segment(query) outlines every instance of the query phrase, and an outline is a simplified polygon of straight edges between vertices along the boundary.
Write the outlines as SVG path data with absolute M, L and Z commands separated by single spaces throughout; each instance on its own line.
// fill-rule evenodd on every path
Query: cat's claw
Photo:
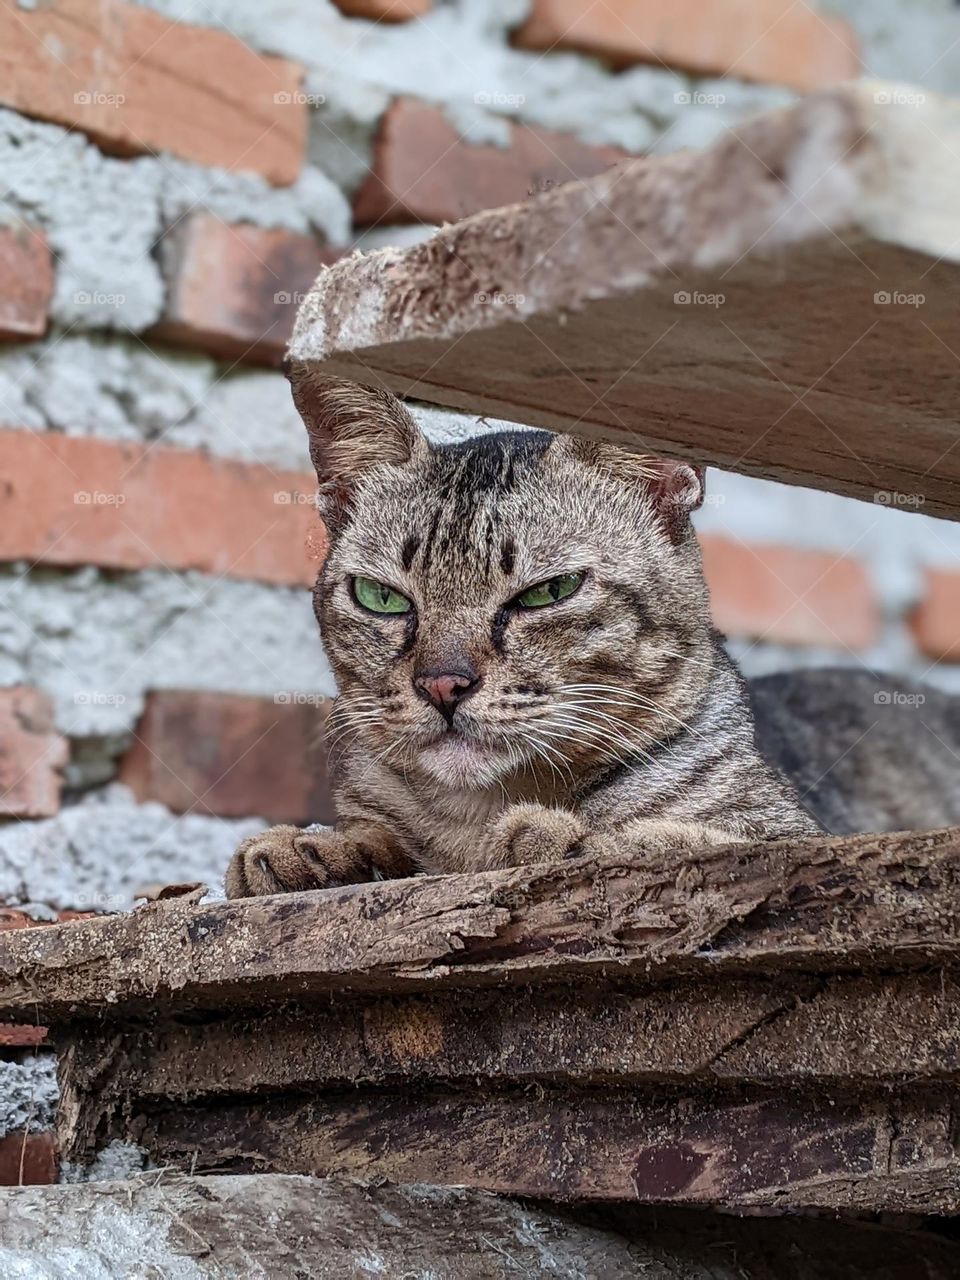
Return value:
M 334 831 L 320 827 L 301 829 L 291 825 L 278 825 L 249 838 L 241 843 L 232 858 L 225 877 L 225 889 L 229 899 L 323 888 L 347 882 L 337 876 L 345 871 L 342 842 Z

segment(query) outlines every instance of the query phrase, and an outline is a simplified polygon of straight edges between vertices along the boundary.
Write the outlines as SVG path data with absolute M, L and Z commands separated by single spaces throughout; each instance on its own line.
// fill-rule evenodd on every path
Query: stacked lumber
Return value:
M 465 876 L 435 877 L 209 905 L 167 899 L 128 914 L 0 936 L 0 1019 L 47 1023 L 61 1051 L 60 1143 L 65 1158 L 83 1162 L 114 1139 L 137 1143 L 161 1166 L 185 1171 L 335 1175 L 445 1185 L 562 1201 L 633 1201 L 660 1205 L 949 1214 L 960 1212 L 960 1151 L 952 1118 L 960 1065 L 960 830 L 730 846 L 662 859 L 589 859 Z

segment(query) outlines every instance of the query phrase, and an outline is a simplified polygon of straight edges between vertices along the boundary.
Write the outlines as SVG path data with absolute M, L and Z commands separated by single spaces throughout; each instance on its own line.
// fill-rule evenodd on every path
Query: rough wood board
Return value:
M 453 1185 L 561 1201 L 627 1201 L 684 1206 L 910 1212 L 953 1214 L 960 1212 L 960 1146 L 955 1120 L 955 1091 L 897 1090 L 866 1099 L 746 1091 L 741 1096 L 687 1091 L 557 1090 L 436 1092 L 358 1089 L 308 1099 L 278 1096 L 181 1106 L 137 1116 L 126 1136 L 146 1149 L 157 1164 L 190 1171 L 307 1173 Z
M 645 1086 L 691 1084 L 713 1089 L 720 1083 L 867 1091 L 904 1082 L 960 1083 L 960 987 L 954 975 L 935 973 L 903 976 L 793 976 L 783 980 L 730 978 L 711 982 L 679 981 L 637 992 L 607 988 L 555 986 L 544 990 L 464 993 L 333 1001 L 324 1008 L 298 1007 L 186 1024 L 170 1021 L 127 1029 L 112 1025 L 76 1036 L 69 1026 L 62 1032 L 61 1097 L 86 1132 L 95 1133 L 103 1115 L 219 1097 L 282 1091 L 314 1092 L 358 1084 L 400 1087 L 411 1084 L 547 1084 Z
M 278 999 L 296 1000 L 334 991 L 393 992 L 575 980 L 645 978 L 730 972 L 955 965 L 960 959 L 960 828 L 943 831 L 722 846 L 669 857 L 649 866 L 640 858 L 592 858 L 463 876 L 429 877 L 202 906 L 163 901 L 134 913 L 0 935 L 0 1016 L 50 1026 L 80 1017 L 148 1015 L 201 1005 L 223 1009 Z
M 633 1275 L 662 1280 L 903 1280 L 952 1280 L 960 1268 L 960 1246 L 929 1234 L 857 1225 L 781 1220 L 737 1220 L 706 1214 L 633 1215 L 628 1235 L 584 1224 L 550 1208 L 527 1206 L 475 1192 L 424 1186 L 395 1186 L 278 1176 L 196 1178 L 151 1174 L 134 1181 L 0 1190 L 0 1217 L 5 1225 L 0 1260 L 5 1275 L 97 1275 L 106 1280 L 126 1280 L 133 1275 L 160 1275 L 176 1280 L 262 1280 L 285 1275 L 307 1280 L 367 1280 L 371 1274 L 414 1277 L 429 1274 L 437 1280 L 498 1280 L 526 1275 L 614 1280 Z
M 351 257 L 321 274 L 301 310 L 289 351 L 295 379 L 321 369 L 447 406 L 610 440 L 626 447 L 686 456 L 736 470 L 883 501 L 892 493 L 909 495 L 929 513 L 960 517 L 960 455 L 955 408 L 960 399 L 960 104 L 891 85 L 858 85 L 812 95 L 794 106 L 741 125 L 707 150 L 644 159 L 520 204 L 479 214 L 444 229 L 424 245 Z

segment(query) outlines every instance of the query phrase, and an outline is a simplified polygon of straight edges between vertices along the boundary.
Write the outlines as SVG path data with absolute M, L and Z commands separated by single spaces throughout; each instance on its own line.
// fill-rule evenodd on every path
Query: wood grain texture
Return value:
M 952 1280 L 960 1267 L 960 1246 L 926 1233 L 827 1222 L 738 1219 L 701 1213 L 635 1210 L 609 1227 L 596 1215 L 584 1222 L 555 1208 L 526 1205 L 467 1190 L 268 1175 L 189 1177 L 152 1174 L 130 1181 L 0 1191 L 5 1257 L 17 1274 L 43 1274 L 81 1249 L 86 1270 L 109 1280 L 144 1274 L 242 1280 L 252 1276 L 296 1276 L 304 1280 L 363 1280 L 371 1275 L 436 1277 L 440 1280 L 511 1280 L 520 1275 L 605 1280 L 642 1276 L 664 1280 L 871 1280 Z
M 650 988 L 556 986 L 515 991 L 444 992 L 429 996 L 378 997 L 236 1014 L 211 1020 L 90 1029 L 78 1037 L 69 1026 L 61 1038 L 65 1053 L 64 1096 L 77 1096 L 92 1111 L 130 1115 L 134 1110 L 271 1091 L 315 1092 L 362 1084 L 395 1089 L 415 1085 L 622 1087 L 759 1085 L 868 1092 L 905 1083 L 960 1084 L 960 988 L 955 975 L 942 972 L 904 975 L 792 975 L 786 979 L 744 978 L 670 982 Z
M 143 1146 L 158 1166 L 207 1173 L 301 1173 L 427 1182 L 562 1200 L 925 1213 L 960 1211 L 960 1144 L 951 1115 L 960 1068 L 960 830 L 721 847 L 660 859 L 588 859 L 467 876 L 423 878 L 199 907 L 168 899 L 124 916 L 0 935 L 0 1011 L 52 1024 L 60 1056 L 59 1146 L 67 1159 L 84 1161 L 115 1138 Z
M 960 1209 L 960 1153 L 954 1120 L 955 1093 L 903 1090 L 866 1099 L 763 1092 L 713 1096 L 701 1091 L 537 1090 L 501 1092 L 466 1088 L 456 1091 L 354 1089 L 313 1098 L 277 1095 L 144 1112 L 129 1127 L 130 1137 L 147 1148 L 155 1162 L 188 1171 L 305 1173 L 445 1184 L 561 1201 L 635 1201 L 683 1206 L 773 1207 L 789 1211 L 812 1209 L 956 1214 Z
M 960 394 L 960 322 L 956 308 L 960 241 L 960 105 L 931 95 L 909 102 L 901 86 L 860 85 L 811 95 L 797 105 L 741 125 L 707 150 L 643 159 L 519 204 L 467 217 L 420 246 L 348 258 L 320 275 L 300 313 L 289 351 L 298 379 L 320 369 L 438 404 L 608 440 L 634 450 L 658 452 L 888 503 L 896 493 L 932 514 L 960 515 L 960 456 L 955 408 Z
M 556 982 L 707 975 L 736 971 L 780 972 L 954 965 L 960 957 L 960 828 L 939 831 L 718 846 L 647 863 L 641 858 L 588 858 L 480 874 L 378 882 L 349 888 L 196 906 L 169 900 L 123 915 L 0 935 L 0 1016 L 51 1025 L 86 1017 L 117 1017 L 202 1006 L 225 1009 L 338 992 L 392 992 Z

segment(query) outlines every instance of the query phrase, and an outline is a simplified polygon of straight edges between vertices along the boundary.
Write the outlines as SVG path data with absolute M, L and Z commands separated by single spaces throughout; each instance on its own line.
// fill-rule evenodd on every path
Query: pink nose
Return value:
M 473 694 L 481 683 L 481 677 L 470 668 L 465 667 L 452 670 L 429 670 L 415 676 L 413 682 L 417 695 L 430 702 L 450 724 L 458 705 Z

